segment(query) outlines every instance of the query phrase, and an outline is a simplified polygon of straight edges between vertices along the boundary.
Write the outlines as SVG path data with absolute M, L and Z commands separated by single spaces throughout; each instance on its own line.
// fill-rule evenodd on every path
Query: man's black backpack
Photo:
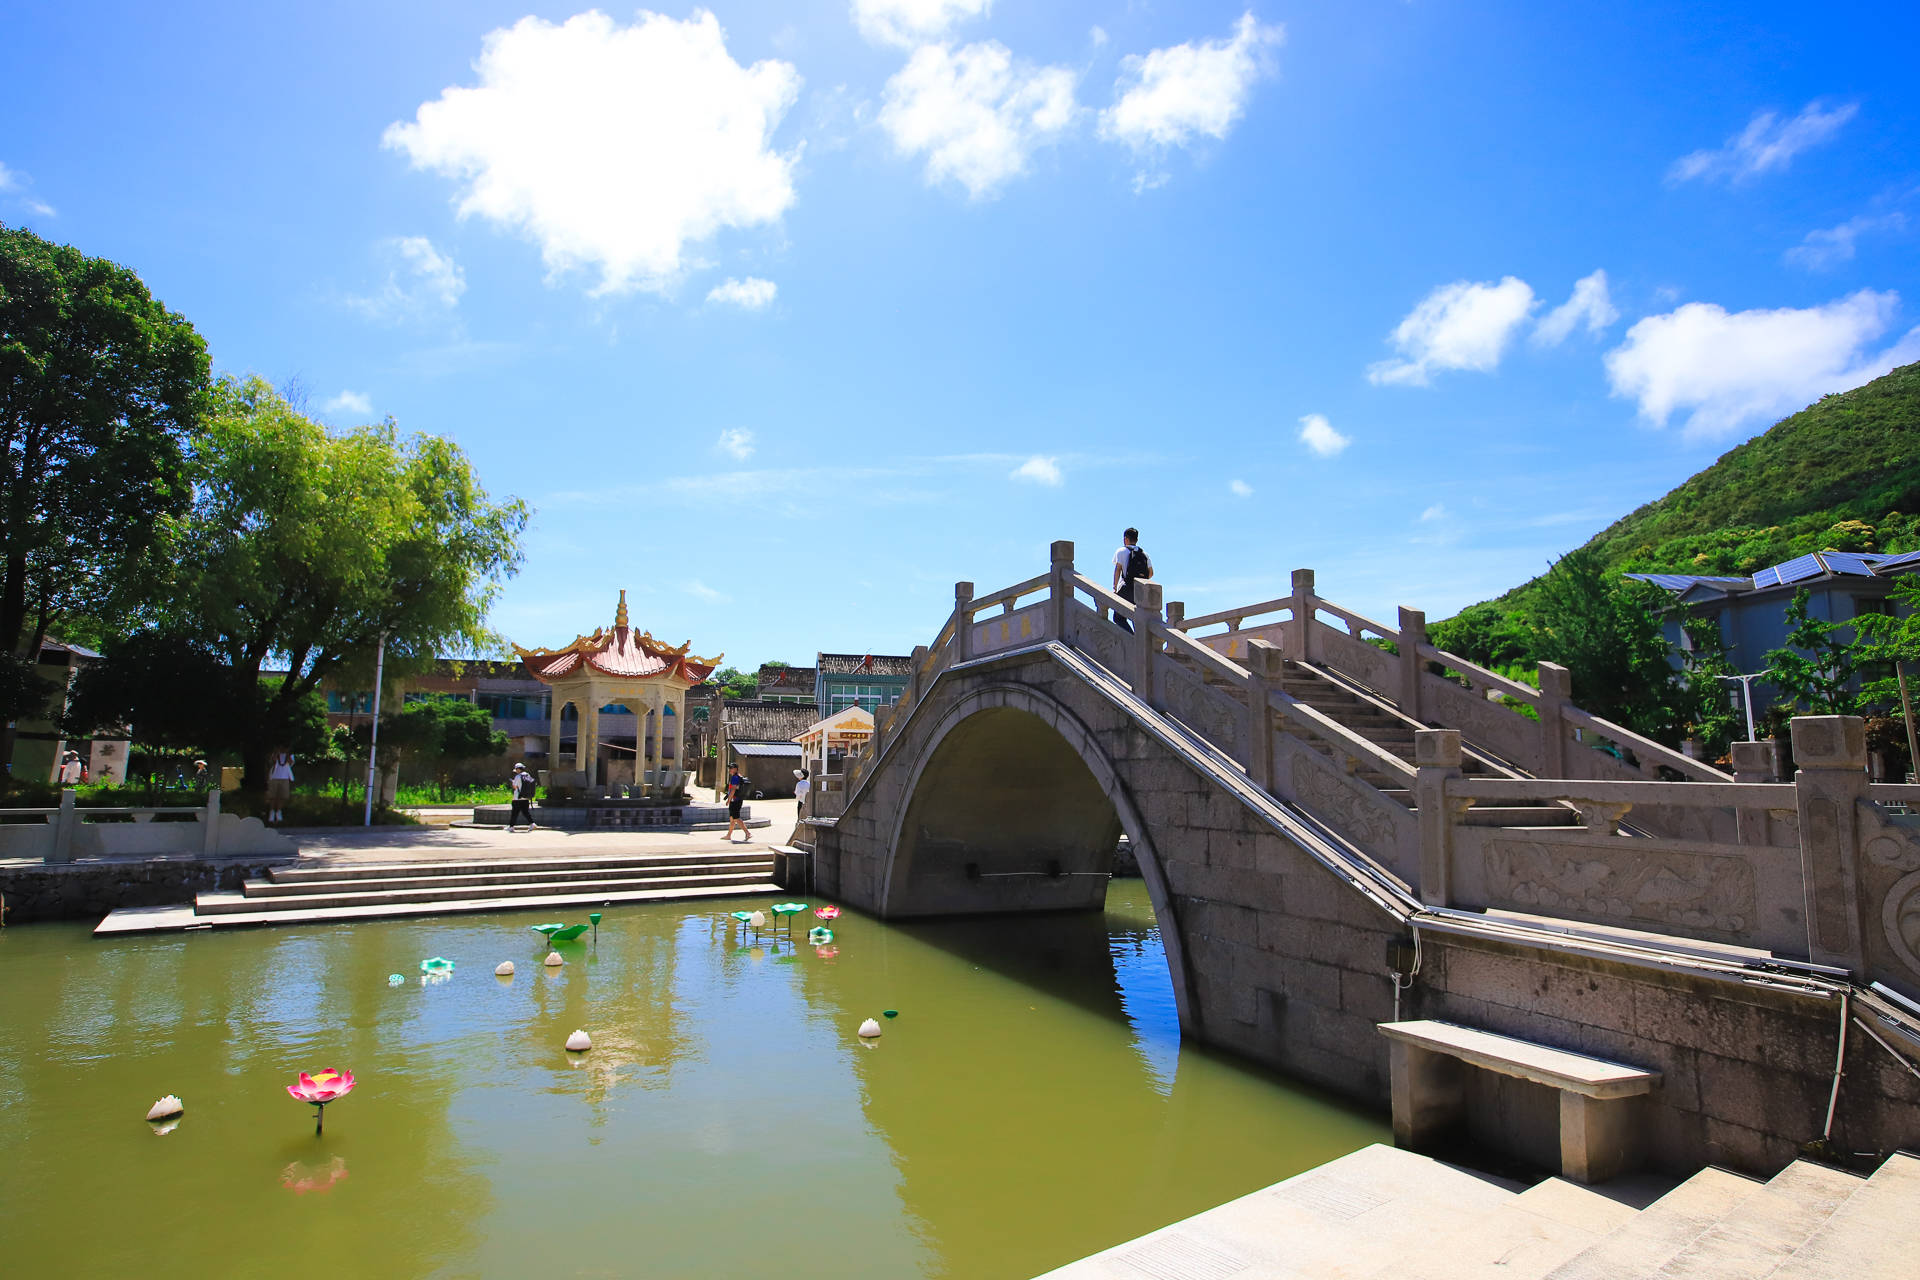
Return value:
M 1129 581 L 1140 579 L 1152 579 L 1153 570 L 1150 558 L 1142 547 L 1135 545 L 1127 549 L 1129 553 L 1127 566 L 1123 573 L 1124 580 Z

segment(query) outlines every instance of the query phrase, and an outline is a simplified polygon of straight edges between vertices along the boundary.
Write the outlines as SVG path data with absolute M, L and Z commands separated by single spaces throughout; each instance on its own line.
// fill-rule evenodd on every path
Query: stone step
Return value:
M 646 888 L 595 894 L 559 893 L 542 897 L 489 898 L 434 902 L 409 902 L 354 905 L 314 909 L 295 903 L 300 909 L 196 915 L 191 904 L 157 907 L 123 908 L 112 913 L 93 931 L 96 936 L 177 932 L 205 928 L 347 922 L 421 916 L 518 912 L 551 914 L 599 907 L 666 901 L 773 896 L 789 892 L 769 881 L 750 885 L 698 888 Z
M 1800 1159 L 1789 1166 L 1728 1211 L 1669 1260 L 1658 1273 L 1662 1280 L 1728 1280 L 1767 1276 L 1809 1240 L 1857 1190 L 1867 1184 L 1865 1178 Z
M 1771 1276 L 1769 1280 L 1830 1280 L 1833 1276 L 1853 1280 L 1909 1280 L 1920 1272 L 1920 1156 L 1897 1152 L 1881 1165 Z
M 1721 1169 L 1711 1167 L 1701 1170 L 1614 1231 L 1550 1271 L 1546 1280 L 1622 1280 L 1626 1277 L 1650 1277 L 1763 1184 Z
M 470 900 L 505 900 L 561 894 L 591 897 L 602 894 L 657 888 L 718 888 L 747 886 L 770 878 L 771 863 L 765 869 L 640 878 L 629 877 L 575 882 L 538 882 L 474 887 L 455 884 L 424 889 L 319 893 L 280 897 L 255 897 L 227 892 L 197 895 L 194 905 L 195 914 L 202 916 L 239 913 L 270 913 L 278 911 L 306 911 L 346 906 L 429 903 Z
M 273 868 L 268 875 L 276 883 L 324 880 L 380 879 L 396 876 L 458 875 L 572 869 L 622 869 L 666 865 L 700 864 L 705 865 L 758 864 L 767 861 L 765 849 L 740 849 L 732 851 L 712 851 L 645 855 L 625 854 L 537 857 L 514 859 L 412 861 L 383 863 L 312 862 Z
M 297 897 L 347 892 L 367 892 L 439 888 L 470 890 L 456 896 L 486 896 L 480 891 L 489 887 L 620 879 L 643 883 L 653 878 L 708 874 L 746 873 L 762 879 L 771 874 L 773 860 L 765 855 L 733 862 L 716 863 L 669 860 L 626 868 L 558 867 L 516 872 L 483 872 L 444 874 L 426 867 L 413 874 L 380 877 L 308 878 L 293 881 L 249 880 L 242 887 L 247 898 Z
M 1637 1179 L 1626 1196 L 1610 1185 L 1592 1189 L 1557 1177 L 1538 1184 L 1490 1212 L 1462 1222 L 1418 1250 L 1373 1273 L 1371 1280 L 1484 1280 L 1487 1276 L 1508 1280 L 1541 1280 L 1554 1268 L 1636 1217 L 1638 1205 L 1653 1197 L 1664 1182 L 1643 1188 Z
M 1574 811 L 1560 805 L 1542 805 L 1538 806 L 1476 806 L 1466 811 L 1463 825 L 1493 827 L 1569 827 L 1579 825 L 1579 815 Z

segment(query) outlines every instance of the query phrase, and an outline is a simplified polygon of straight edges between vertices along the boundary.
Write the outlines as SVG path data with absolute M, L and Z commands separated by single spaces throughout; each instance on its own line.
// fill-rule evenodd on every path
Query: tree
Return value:
M 1895 664 L 1895 670 L 1880 678 L 1870 679 L 1862 684 L 1861 701 L 1876 706 L 1892 704 L 1900 700 L 1901 692 L 1897 676 L 1898 664 L 1920 663 L 1920 574 L 1898 578 L 1887 599 L 1888 605 L 1897 612 L 1886 614 L 1861 614 L 1852 620 L 1855 636 L 1853 660 L 1856 671 L 1867 671 L 1881 664 Z
M 204 342 L 187 321 L 154 299 L 134 272 L 19 229 L 0 227 L 0 649 L 30 658 L 55 624 L 73 625 L 133 607 L 159 528 L 189 504 L 187 448 L 208 401 L 209 361 Z
M 1564 555 L 1538 583 L 1530 626 L 1535 657 L 1561 664 L 1571 671 L 1574 700 L 1584 709 L 1644 735 L 1673 743 L 1685 726 L 1684 691 L 1670 659 L 1670 646 L 1662 633 L 1659 618 L 1669 601 L 1666 593 L 1646 583 L 1610 573 L 1596 552 L 1583 548 Z
M 1688 735 L 1700 742 L 1708 759 L 1716 759 L 1728 752 L 1736 734 L 1745 734 L 1745 713 L 1734 711 L 1729 687 L 1723 678 L 1737 674 L 1726 648 L 1717 618 L 1687 615 L 1680 624 L 1689 644 L 1682 653 L 1683 669 L 1681 679 L 1685 695 L 1682 704 Z
M 436 783 L 443 796 L 450 783 L 451 766 L 455 761 L 505 755 L 509 741 L 505 732 L 493 730 L 491 713 L 463 698 L 443 695 L 406 702 L 398 713 L 381 717 L 380 744 L 417 763 L 433 763 Z
M 297 412 L 263 380 L 222 380 L 214 390 L 215 407 L 191 456 L 197 480 L 192 508 L 162 531 L 170 571 L 154 601 L 149 631 L 214 658 L 207 695 L 235 719 L 233 735 L 251 789 L 263 786 L 267 755 L 300 720 L 300 708 L 328 674 L 365 668 L 384 633 L 389 673 L 424 664 L 441 651 L 482 651 L 499 647 L 484 618 L 501 582 L 517 568 L 527 509 L 517 499 L 496 503 L 482 490 L 463 451 L 446 439 L 425 435 L 402 438 L 392 421 L 337 434 Z M 270 667 L 287 672 L 279 683 L 262 683 Z
M 711 677 L 712 681 L 720 686 L 724 699 L 742 699 L 751 698 L 757 690 L 757 677 L 755 673 L 743 672 L 736 668 L 729 666 L 721 669 Z
M 251 726 L 264 729 L 271 742 L 304 757 L 326 753 L 328 738 L 324 700 L 316 689 L 285 697 L 285 677 L 269 677 L 242 685 L 219 655 L 192 639 L 156 632 L 141 632 L 110 644 L 101 661 L 82 667 L 75 679 L 61 723 L 68 734 L 82 737 L 104 729 L 126 727 L 141 745 L 175 752 L 241 753 Z
M 1858 659 L 1851 645 L 1834 639 L 1835 632 L 1846 630 L 1846 625 L 1814 617 L 1810 610 L 1810 592 L 1805 587 L 1795 592 L 1786 610 L 1786 647 L 1766 652 L 1765 679 L 1781 693 L 1781 707 L 1819 715 L 1855 715 L 1859 700 L 1850 687 Z

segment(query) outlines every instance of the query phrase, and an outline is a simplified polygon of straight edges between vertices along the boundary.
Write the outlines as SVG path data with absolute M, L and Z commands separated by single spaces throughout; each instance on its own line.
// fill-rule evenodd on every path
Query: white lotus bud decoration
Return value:
M 564 960 L 558 952 L 554 951 L 550 951 L 545 958 L 544 963 L 547 967 L 557 967 L 564 964 Z
M 495 972 L 497 976 L 509 977 L 515 973 L 515 964 L 511 961 L 503 961 L 496 967 Z
M 184 1110 L 184 1105 L 178 1096 L 170 1094 L 162 1097 L 155 1102 L 145 1118 L 149 1121 L 158 1121 L 181 1115 Z
M 863 1021 L 858 1030 L 858 1036 L 869 1039 L 879 1037 L 882 1033 L 882 1026 L 877 1020 L 870 1018 Z
M 566 1039 L 565 1048 L 571 1052 L 585 1052 L 591 1049 L 592 1043 L 589 1035 L 583 1030 L 577 1029 Z

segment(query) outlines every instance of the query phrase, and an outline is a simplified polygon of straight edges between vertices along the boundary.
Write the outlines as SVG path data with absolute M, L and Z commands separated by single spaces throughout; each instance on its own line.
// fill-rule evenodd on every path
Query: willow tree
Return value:
M 519 500 L 494 501 L 485 493 L 464 453 L 448 439 L 424 434 L 402 435 L 392 421 L 335 433 L 297 411 L 265 381 L 222 379 L 192 458 L 196 484 L 190 510 L 163 528 L 172 573 L 148 626 L 215 658 L 220 686 L 207 692 L 234 720 L 224 742 L 242 755 L 248 787 L 263 786 L 267 756 L 302 720 L 302 704 L 327 677 L 366 669 L 382 637 L 395 660 L 424 663 L 437 654 L 483 652 L 499 647 L 486 618 L 498 590 L 520 563 L 518 540 L 529 514 Z M 273 670 L 287 673 L 277 682 L 260 678 Z

